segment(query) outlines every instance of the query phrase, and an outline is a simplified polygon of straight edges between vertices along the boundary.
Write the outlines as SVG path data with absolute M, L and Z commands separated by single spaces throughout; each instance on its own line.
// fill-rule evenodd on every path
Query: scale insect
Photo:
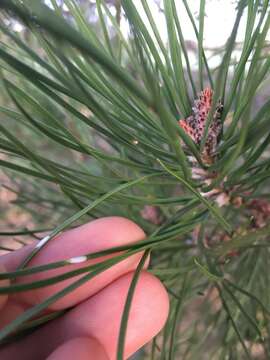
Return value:
M 204 132 L 208 115 L 211 109 L 213 96 L 213 92 L 211 88 L 207 88 L 200 92 L 198 99 L 194 100 L 194 105 L 192 108 L 192 115 L 191 115 L 185 119 L 178 120 L 181 127 L 191 138 L 197 145 L 200 145 Z M 222 125 L 221 118 L 223 106 L 220 100 L 219 100 L 214 113 L 212 122 L 209 127 L 206 142 L 204 148 L 202 152 L 202 159 L 206 164 L 210 164 L 214 162 L 215 156 L 217 150 L 217 146 L 222 132 Z

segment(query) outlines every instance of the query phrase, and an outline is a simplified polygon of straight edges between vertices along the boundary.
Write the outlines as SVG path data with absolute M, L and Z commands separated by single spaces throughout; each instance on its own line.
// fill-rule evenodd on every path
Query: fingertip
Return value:
M 73 324 L 73 331 L 78 334 L 85 334 L 88 336 L 95 336 L 104 347 L 111 360 L 116 359 L 117 346 L 120 326 L 123 312 L 127 295 L 134 273 L 128 273 L 115 281 L 87 301 L 71 311 L 67 317 L 66 321 Z M 129 314 L 128 325 L 126 332 L 124 358 L 126 359 L 148 342 L 162 329 L 167 319 L 169 308 L 169 301 L 167 293 L 163 285 L 155 276 L 143 271 L 137 283 Z
M 75 360 L 73 359 L 80 360 L 107 360 L 109 359 L 105 352 L 103 348 L 98 341 L 93 338 L 83 337 L 78 337 L 70 340 L 61 345 L 54 350 L 46 360 Z
M 145 239 L 145 234 L 143 230 L 134 222 L 124 217 L 114 216 L 97 219 L 89 223 L 82 226 L 81 229 L 82 232 L 86 231 L 87 232 L 89 231 L 99 238 L 101 242 L 96 244 L 97 248 L 92 251 L 98 251 L 104 248 L 123 245 L 135 242 L 141 240 Z M 109 244 L 107 243 L 109 238 Z
M 130 356 L 148 342 L 162 330 L 167 320 L 169 312 L 169 299 L 167 291 L 159 279 L 153 275 L 145 271 L 141 275 L 140 281 L 138 283 L 131 308 L 126 341 L 125 354 L 128 358 Z
M 95 252 L 103 250 L 108 248 L 127 244 L 141 240 L 145 237 L 145 234 L 141 228 L 134 222 L 126 218 L 122 217 L 113 216 L 111 217 L 105 217 L 94 220 L 78 227 L 67 231 L 60 235 L 55 239 L 51 241 L 43 251 L 44 260 L 43 260 L 41 252 L 36 258 L 36 262 L 40 258 L 39 262 L 46 260 L 49 256 L 59 260 L 73 256 L 77 254 L 80 255 L 84 255 L 86 251 Z M 76 247 L 74 247 L 74 242 L 76 243 Z

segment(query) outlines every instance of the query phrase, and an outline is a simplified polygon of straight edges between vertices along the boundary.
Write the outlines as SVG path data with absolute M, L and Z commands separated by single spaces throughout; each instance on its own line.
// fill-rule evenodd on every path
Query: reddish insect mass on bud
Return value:
M 194 105 L 192 109 L 192 114 L 188 118 L 179 120 L 179 124 L 188 136 L 189 135 L 194 142 L 199 145 L 203 137 L 204 132 L 208 115 L 211 109 L 212 103 L 213 92 L 211 88 L 206 88 L 199 94 L 199 98 L 194 101 Z M 209 127 L 206 142 L 204 148 L 202 152 L 202 157 L 206 163 L 213 162 L 213 159 L 216 152 L 217 146 L 222 130 L 221 116 L 223 108 L 221 101 L 219 101 L 214 112 L 213 119 Z
M 195 136 L 193 135 L 195 135 L 193 129 L 187 124 L 186 120 L 179 120 L 179 123 L 180 125 L 186 133 L 187 134 L 192 138 L 192 140 L 196 142 Z

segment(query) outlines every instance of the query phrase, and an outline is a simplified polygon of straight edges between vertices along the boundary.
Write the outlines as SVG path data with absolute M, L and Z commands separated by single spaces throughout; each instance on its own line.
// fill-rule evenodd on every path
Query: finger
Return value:
M 34 239 L 33 243 L 26 245 L 21 248 L 17 250 L 12 251 L 7 254 L 0 256 L 0 266 L 4 266 L 6 270 L 6 271 L 10 272 L 11 271 L 15 271 L 16 269 L 30 253 L 35 247 L 37 243 Z
M 134 273 L 128 273 L 119 278 L 91 298 L 87 300 L 69 312 L 63 317 L 48 324 L 31 335 L 3 349 L 0 353 L 1 360 L 9 360 L 15 358 L 18 353 L 21 360 L 33 360 L 46 358 L 50 354 L 58 347 L 71 339 L 80 337 L 95 338 L 102 345 L 108 356 L 112 360 L 116 359 L 116 353 L 119 330 L 124 307 L 128 290 Z M 143 272 L 138 281 L 130 310 L 125 342 L 125 358 L 129 357 L 159 332 L 164 325 L 168 314 L 168 309 L 169 305 L 167 293 L 160 281 L 149 273 Z
M 132 272 L 123 276 L 112 284 L 78 307 L 72 310 L 65 320 L 64 327 L 71 329 L 67 324 L 72 324 L 73 328 L 71 332 L 83 335 L 94 336 L 104 347 L 111 360 L 116 358 L 117 347 L 120 325 L 127 294 L 132 279 L 134 275 Z M 167 318 L 169 305 L 168 296 L 166 291 L 160 281 L 155 276 L 143 271 L 137 284 L 130 311 L 129 316 L 128 326 L 126 334 L 124 357 L 126 359 L 154 337 L 163 327 Z M 92 314 L 95 314 L 94 319 Z
M 91 338 L 83 337 L 79 337 L 81 338 L 76 338 L 72 339 L 61 345 L 46 359 L 49 360 L 75 360 L 73 359 L 80 360 L 107 360 L 109 359 L 105 352 L 103 348 L 95 339 Z
M 51 241 L 38 253 L 30 263 L 29 266 L 36 266 L 48 263 L 71 258 L 121 245 L 128 244 L 143 239 L 145 235 L 143 231 L 134 223 L 127 219 L 119 217 L 108 217 L 93 221 L 77 228 L 67 231 Z M 57 310 L 73 306 L 89 297 L 123 274 L 128 272 L 135 268 L 140 260 L 141 254 L 136 254 L 119 263 L 91 280 L 91 281 L 77 288 L 75 292 L 69 294 L 59 300 L 50 306 L 51 309 Z M 51 296 L 77 280 L 84 275 L 80 275 L 53 285 L 34 290 L 16 294 L 17 301 L 21 301 L 30 304 L 36 304 Z M 102 261 L 108 257 L 102 257 L 97 259 L 88 261 L 81 264 L 71 265 L 61 268 L 44 272 L 23 278 L 18 279 L 18 283 L 29 283 L 65 273 L 65 272 Z M 14 265 L 15 261 L 12 255 L 16 257 L 16 254 L 10 254 L 8 260 L 3 259 L 2 263 L 12 262 Z
M 0 310 L 4 307 L 7 301 L 8 297 L 8 295 L 2 294 L 4 295 L 0 295 Z M 7 279 L 3 280 L 1 280 L 0 283 L 0 287 L 4 286 L 8 286 L 9 284 L 9 280 Z M 5 267 L 2 265 L 0 265 L 0 273 L 5 272 Z
M 17 302 L 13 299 L 11 297 L 2 309 L 1 308 L 0 315 L 0 329 L 1 329 L 17 318 L 19 316 L 26 310 L 27 306 Z

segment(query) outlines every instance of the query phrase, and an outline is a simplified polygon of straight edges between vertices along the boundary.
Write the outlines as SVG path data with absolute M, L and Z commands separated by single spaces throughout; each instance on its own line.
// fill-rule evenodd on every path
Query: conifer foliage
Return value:
M 193 15 L 188 0 L 182 1 L 197 38 L 198 71 L 192 69 L 189 50 L 182 31 L 183 27 L 176 0 L 162 0 L 160 6 L 167 25 L 168 41 L 163 41 L 151 10 L 151 0 L 138 0 L 144 11 L 144 18 L 132 0 L 107 1 L 95 0 L 98 22 L 89 25 L 84 2 L 73 0 L 55 1 L 1 0 L 0 76 L 1 80 L 0 165 L 17 190 L 16 206 L 31 214 L 34 225 L 31 229 L 4 229 L 0 235 L 28 237 L 45 234 L 45 239 L 15 272 L 0 275 L 11 279 L 10 287 L 0 287 L 0 293 L 12 293 L 50 284 L 49 278 L 38 284 L 24 282 L 18 287 L 13 280 L 27 272 L 32 273 L 45 270 L 27 267 L 29 260 L 60 232 L 101 216 L 118 215 L 127 217 L 139 224 L 147 234 L 146 240 L 121 248 L 107 250 L 112 253 L 117 252 L 114 263 L 104 259 L 98 269 L 85 267 L 85 281 L 89 281 L 101 271 L 137 252 L 151 252 L 150 271 L 162 280 L 170 296 L 170 313 L 165 328 L 143 351 L 146 359 L 269 359 L 270 305 L 269 249 L 270 223 L 270 148 L 270 96 L 259 101 L 263 89 L 268 86 L 270 73 L 269 40 L 270 11 L 269 0 L 237 0 L 234 24 L 226 44 L 220 51 L 220 65 L 214 69 L 209 64 L 208 54 L 204 46 L 204 23 L 208 2 L 199 1 L 198 18 Z M 32 320 L 44 309 L 69 291 L 76 291 L 76 287 L 62 290 L 58 294 L 25 312 L 0 332 L 1 343 L 15 340 L 59 314 L 41 317 L 38 323 Z M 118 344 L 118 360 L 122 358 L 129 307 L 133 292 L 131 288 L 123 315 Z M 236 41 L 240 25 L 245 27 L 244 41 L 240 43 Z M 24 36 L 13 30 L 14 21 L 25 28 Z M 127 21 L 130 33 L 128 37 L 122 32 L 121 21 Z M 45 269 L 52 269 L 67 264 L 49 263 Z M 134 278 L 135 287 L 141 268 L 140 264 Z M 76 271 L 69 271 L 69 277 L 77 276 Z

